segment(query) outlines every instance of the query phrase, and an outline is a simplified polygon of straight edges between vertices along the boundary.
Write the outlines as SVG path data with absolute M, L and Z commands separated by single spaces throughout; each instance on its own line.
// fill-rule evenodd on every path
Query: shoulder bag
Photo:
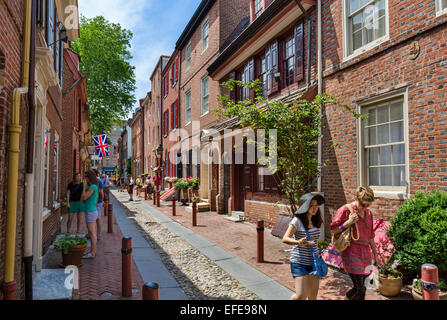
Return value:
M 356 222 L 354 225 L 356 229 L 357 235 L 357 239 L 355 239 L 352 230 L 352 226 L 348 228 L 344 231 L 341 233 L 336 235 L 332 234 L 332 239 L 331 241 L 335 248 L 336 249 L 340 252 L 342 252 L 347 249 L 350 245 L 351 237 L 353 241 L 354 240 L 359 240 L 359 235 L 358 226 Z M 346 205 L 351 213 L 352 215 L 353 211 L 352 206 L 348 204 Z
M 313 271 L 309 274 L 311 274 L 319 278 L 322 278 L 326 276 L 328 272 L 328 267 L 327 265 L 321 257 L 321 256 L 316 257 L 315 254 L 314 249 L 312 244 L 310 248 L 313 258 Z M 309 232 L 305 230 L 307 235 L 308 241 L 312 241 Z

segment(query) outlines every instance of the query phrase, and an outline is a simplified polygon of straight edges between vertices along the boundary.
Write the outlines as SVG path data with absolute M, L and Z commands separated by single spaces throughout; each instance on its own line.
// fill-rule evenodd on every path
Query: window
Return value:
M 404 130 L 405 126 L 404 119 L 404 101 L 400 99 L 370 107 L 364 108 L 363 113 L 368 114 L 368 119 L 364 121 L 363 127 L 364 133 L 363 144 L 363 150 L 367 181 L 367 185 L 383 187 L 406 187 L 406 181 L 407 160 L 406 149 L 406 140 Z
M 284 72 L 284 78 L 285 84 L 284 82 L 285 87 L 292 85 L 295 81 L 294 77 L 295 69 L 295 39 L 293 35 L 291 38 L 287 39 L 284 43 L 284 66 L 283 64 Z
M 207 20 L 202 26 L 202 52 L 203 52 L 208 48 L 209 40 L 209 21 Z
M 178 128 L 178 105 L 176 100 L 171 106 L 171 115 L 172 113 L 171 120 L 171 129 L 173 130 L 177 128 Z
M 264 191 L 264 168 L 262 167 L 258 167 L 257 184 L 257 191 L 261 191 L 260 192 Z
M 59 180 L 59 136 L 56 132 L 55 134 L 54 147 L 54 155 L 53 176 L 53 198 L 54 202 L 59 202 L 59 193 L 58 195 L 59 190 L 58 186 Z
M 44 207 L 48 208 L 49 206 L 49 195 L 48 197 L 49 189 L 49 157 L 50 147 L 49 149 L 51 138 L 51 128 L 49 123 L 47 120 L 46 125 L 44 137 L 44 201 L 43 203 Z
M 173 88 L 176 85 L 177 81 L 177 65 L 175 60 L 172 65 L 171 74 L 171 84 Z
M 253 71 L 254 73 L 254 63 L 252 58 L 246 65 L 242 74 L 241 80 L 244 82 L 249 82 L 254 80 L 254 76 Z M 241 100 L 244 100 L 250 98 L 250 88 L 246 87 L 241 87 Z
M 51 48 L 50 49 L 53 55 L 53 46 L 49 46 L 49 45 L 53 44 L 55 40 L 54 37 L 54 28 L 55 24 L 54 17 L 55 17 L 54 12 L 54 0 L 46 0 L 46 26 L 45 33 L 47 45 Z
M 201 115 L 205 115 L 209 110 L 209 93 L 208 76 L 206 76 L 201 79 Z
M 185 124 L 189 124 L 191 121 L 191 90 L 188 90 L 185 94 Z
M 254 0 L 254 12 L 255 18 L 259 17 L 262 14 L 263 10 L 263 5 L 264 0 Z
M 447 13 L 447 0 L 436 0 L 437 16 Z
M 185 65 L 187 71 L 190 68 L 191 64 L 191 44 L 188 44 L 187 49 L 186 47 L 185 61 Z
M 346 0 L 346 19 L 347 25 L 348 55 L 353 53 L 357 50 L 372 42 L 381 38 L 386 35 L 387 4 L 387 0 Z
M 168 110 L 164 112 L 163 130 L 163 133 L 164 137 L 167 137 L 169 129 L 169 112 Z

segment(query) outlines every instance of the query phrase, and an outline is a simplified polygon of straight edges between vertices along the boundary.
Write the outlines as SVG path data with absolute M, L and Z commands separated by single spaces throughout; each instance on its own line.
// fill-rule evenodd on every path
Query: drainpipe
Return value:
M 15 257 L 17 210 L 18 172 L 19 166 L 19 156 L 20 150 L 19 146 L 22 127 L 20 124 L 20 106 L 22 96 L 28 93 L 29 77 L 29 71 L 30 41 L 31 35 L 30 26 L 31 22 L 32 0 L 26 0 L 25 5 L 25 18 L 23 44 L 22 86 L 13 90 L 13 101 L 11 113 L 11 123 L 8 127 L 9 137 L 8 160 L 7 202 L 6 223 L 5 254 L 5 269 L 3 289 L 4 300 L 14 300 L 16 285 L 14 278 Z
M 29 76 L 28 103 L 29 110 L 28 115 L 28 141 L 26 154 L 27 158 L 26 166 L 25 197 L 24 232 L 24 256 L 23 260 L 25 268 L 25 300 L 33 300 L 33 274 L 32 270 L 33 254 L 33 217 L 34 179 L 33 164 L 34 166 L 34 145 L 35 123 L 35 53 L 36 41 L 34 36 L 30 36 L 30 53 Z M 30 34 L 35 36 L 36 30 L 37 5 L 36 0 L 31 0 L 32 4 L 31 17 L 31 25 Z
M 182 67 L 181 69 L 182 63 L 181 65 L 182 57 L 182 50 L 179 50 L 178 54 L 179 56 L 179 60 L 178 73 L 179 71 L 178 80 L 178 113 L 179 121 L 178 119 L 179 126 L 178 131 L 179 129 L 179 139 L 178 137 L 179 147 L 180 151 L 182 151 L 181 142 L 181 136 L 180 132 L 181 126 L 181 76 L 182 72 L 181 74 Z M 180 160 L 180 162 L 182 170 L 182 177 L 183 175 L 183 167 L 182 160 Z M 178 164 L 176 164 L 176 165 L 175 173 L 177 177 L 177 168 Z M 178 149 L 177 151 L 176 160 L 178 160 Z M 183 157 L 179 158 L 182 159 L 182 158 Z
M 318 22 L 318 30 L 317 41 L 318 47 L 317 51 L 318 71 L 318 94 L 322 94 L 323 90 L 322 62 L 322 7 L 321 0 L 318 0 L 318 18 L 317 16 Z M 318 161 L 321 165 L 322 161 L 322 139 L 320 136 L 318 143 Z M 318 181 L 318 192 L 322 192 L 322 179 L 320 174 Z M 320 119 L 322 119 L 322 110 L 320 110 Z M 322 129 L 320 125 L 319 131 L 321 136 Z

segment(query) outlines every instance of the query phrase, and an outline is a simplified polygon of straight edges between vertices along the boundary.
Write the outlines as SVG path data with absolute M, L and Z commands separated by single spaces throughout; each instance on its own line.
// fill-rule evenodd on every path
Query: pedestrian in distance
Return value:
M 353 287 L 346 294 L 345 300 L 365 300 L 366 289 L 365 281 L 370 272 L 366 272 L 367 267 L 371 265 L 371 249 L 374 255 L 377 266 L 381 264 L 374 241 L 373 216 L 371 212 L 368 208 L 374 200 L 374 191 L 369 187 L 361 187 L 356 188 L 355 201 L 345 205 L 338 209 L 331 223 L 331 231 L 335 236 L 350 228 L 352 234 L 349 246 L 341 253 L 344 269 L 349 275 L 353 283 Z
M 108 199 L 110 195 L 110 181 L 107 175 L 104 174 L 102 180 L 104 191 L 104 197 L 105 195 Z
M 97 227 L 97 241 L 101 240 L 102 227 L 102 223 L 101 216 L 103 215 L 104 203 L 103 201 L 104 197 L 104 188 L 103 183 L 100 178 L 100 174 L 99 174 L 98 170 L 95 169 L 93 170 L 97 178 L 98 185 L 99 189 L 98 199 L 97 206 L 98 217 L 96 221 Z
M 97 204 L 99 193 L 98 180 L 96 175 L 94 171 L 90 170 L 86 174 L 85 183 L 84 187 L 85 191 L 81 198 L 84 204 L 84 209 L 88 232 L 91 243 L 90 253 L 84 255 L 83 258 L 86 259 L 91 259 L 96 257 L 97 238 L 96 227 L 96 223 L 98 216 L 97 208 Z
M 147 188 L 148 198 L 150 201 L 152 198 L 153 189 L 152 182 L 152 178 L 149 174 L 146 178 L 145 183 L 145 187 Z
M 67 203 L 68 213 L 67 230 L 66 235 L 71 235 L 71 228 L 74 217 L 76 214 L 77 222 L 76 237 L 78 237 L 80 233 L 80 230 L 82 222 L 83 209 L 83 205 L 81 201 L 81 197 L 83 192 L 83 187 L 84 187 L 80 173 L 75 173 L 73 176 L 73 180 L 69 184 L 67 188 L 67 197 L 68 201 Z
M 134 181 L 132 176 L 130 176 L 128 184 L 128 192 L 130 197 L 129 201 L 134 201 L 133 198 Z
M 283 238 L 282 242 L 293 246 L 290 258 L 291 272 L 295 282 L 295 293 L 291 296 L 290 300 L 316 300 L 319 288 L 319 278 L 311 273 L 313 271 L 314 259 L 311 249 L 311 245 L 315 256 L 320 257 L 320 251 L 317 244 L 321 234 L 321 227 L 323 223 L 321 214 L 320 207 L 325 201 L 321 195 L 313 195 L 309 193 L 304 195 L 300 199 L 300 206 L 291 222 Z M 308 234 L 310 235 L 311 241 L 308 241 Z

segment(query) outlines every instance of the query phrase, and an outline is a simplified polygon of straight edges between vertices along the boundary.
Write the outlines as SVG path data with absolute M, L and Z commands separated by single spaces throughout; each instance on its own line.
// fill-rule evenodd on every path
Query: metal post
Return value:
M 147 191 L 148 186 L 146 184 L 145 191 L 145 200 L 149 199 L 148 198 L 148 191 L 147 193 L 148 189 Z
M 421 279 L 423 292 L 423 300 L 439 300 L 439 294 L 440 286 L 438 274 L 438 269 L 435 265 L 431 264 L 423 264 L 422 267 L 422 275 Z
M 264 261 L 264 221 L 262 220 L 258 220 L 257 223 L 257 263 L 263 263 Z
M 108 209 L 109 207 L 108 214 L 108 233 L 113 233 L 113 205 L 111 204 L 109 204 Z
M 156 283 L 146 283 L 145 285 L 144 283 L 143 290 L 142 299 L 145 300 L 159 300 L 159 285 Z
M 176 216 L 176 199 L 175 194 L 174 192 L 173 198 L 172 213 L 173 216 Z
M 157 191 L 157 207 L 160 207 L 160 191 Z
M 104 216 L 107 216 L 108 214 L 108 210 L 109 206 L 108 208 L 109 205 L 108 198 L 105 198 L 104 203 Z
M 122 251 L 121 249 L 122 255 L 122 297 L 132 297 L 132 237 L 124 237 L 122 240 Z
M 197 226 L 197 205 L 195 201 L 193 201 L 192 206 L 192 226 Z

